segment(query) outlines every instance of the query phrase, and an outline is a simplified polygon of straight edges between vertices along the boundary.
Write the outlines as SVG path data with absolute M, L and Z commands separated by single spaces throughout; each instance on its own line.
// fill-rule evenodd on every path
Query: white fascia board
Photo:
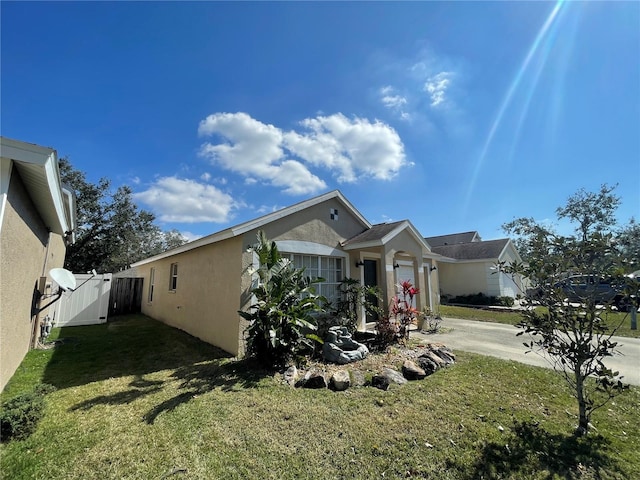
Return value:
M 499 256 L 499 259 L 503 257 L 509 247 L 515 255 L 516 259 L 517 262 L 522 263 L 522 259 L 518 251 L 515 246 L 511 240 L 510 238 L 506 243 Z
M 327 193 L 301 202 L 239 225 L 232 228 L 234 235 L 240 235 L 263 226 L 267 224 L 321 203 L 327 200 L 334 198 L 339 199 L 350 212 L 367 228 L 371 228 L 371 225 L 337 189 Z
M 46 161 L 44 166 L 48 183 L 59 224 L 61 229 L 58 233 L 64 237 L 66 233 L 72 229 L 71 223 L 67 218 L 60 179 L 57 158 L 55 151 L 52 151 Z
M 338 190 L 335 190 L 324 194 L 298 203 L 282 209 L 211 235 L 202 238 L 168 251 L 132 264 L 132 267 L 140 266 L 145 264 L 181 253 L 243 234 L 295 213 L 333 198 L 338 198 L 365 227 L 371 228 L 371 225 Z
M 12 161 L 3 157 L 1 158 L 0 165 L 0 231 L 1 231 L 3 223 L 4 214 L 8 196 L 8 192 L 12 167 Z
M 64 199 L 64 203 L 67 220 L 69 225 L 68 232 L 71 232 L 68 237 L 68 243 L 71 244 L 75 243 L 76 239 L 77 220 L 76 199 L 74 192 L 70 189 L 62 185 L 62 192 Z
M 41 178 L 42 182 L 47 185 L 47 191 L 42 193 L 51 205 L 35 205 L 41 215 L 45 215 L 51 217 L 46 219 L 52 231 L 64 236 L 67 231 L 72 230 L 66 216 L 58 166 L 56 151 L 53 149 L 11 139 L 0 137 L 0 157 L 4 159 L 3 163 L 8 160 L 39 167 L 37 175 Z M 28 190 L 30 186 L 26 185 Z
M 455 259 L 447 257 L 443 257 L 442 261 L 445 263 L 466 264 L 465 263 L 469 264 L 478 263 L 489 263 L 491 262 L 495 264 L 499 261 L 496 257 L 496 259 L 491 258 L 479 259 L 474 259 L 470 260 L 466 259 Z
M 230 228 L 216 233 L 193 241 L 172 249 L 166 251 L 131 264 L 131 268 L 136 267 L 176 255 L 208 245 L 231 238 L 235 236 Z

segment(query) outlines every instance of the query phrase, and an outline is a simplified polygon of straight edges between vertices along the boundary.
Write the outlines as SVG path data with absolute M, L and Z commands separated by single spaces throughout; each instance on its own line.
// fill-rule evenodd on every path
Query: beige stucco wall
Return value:
M 46 275 L 50 269 L 62 267 L 64 262 L 65 248 L 64 241 L 60 235 L 48 233 L 23 185 L 18 173 L 14 170 L 11 177 L 0 235 L 0 313 L 0 391 L 4 387 L 19 365 L 29 349 L 31 334 L 35 319 L 31 317 L 31 310 L 33 294 L 40 277 Z M 44 299 L 42 303 L 46 304 L 50 300 Z M 42 311 L 41 318 L 48 312 Z
M 240 354 L 239 336 L 240 318 L 237 312 L 241 308 L 242 256 L 243 246 L 240 238 L 231 238 L 137 267 L 137 270 L 144 279 L 142 306 L 143 313 L 167 324 L 185 331 L 234 355 Z M 169 291 L 170 269 L 173 263 L 178 263 L 178 278 L 175 292 Z M 154 293 L 152 302 L 148 301 L 150 269 L 155 267 L 154 284 Z
M 252 276 L 245 270 L 255 261 L 253 256 L 246 248 L 256 243 L 258 230 L 263 229 L 269 240 L 303 242 L 339 249 L 341 242 L 363 231 L 365 227 L 337 200 L 330 200 L 277 220 L 233 238 L 207 245 L 182 253 L 135 267 L 135 274 L 144 278 L 142 312 L 151 317 L 183 330 L 234 355 L 242 355 L 244 351 L 244 335 L 246 323 L 237 312 L 250 306 L 251 298 Z M 168 292 L 171 263 L 178 263 L 178 285 L 175 292 Z M 155 267 L 153 302 L 148 302 L 150 269 Z M 338 209 L 338 221 L 331 220 L 330 208 Z
M 280 241 L 284 240 L 313 242 L 337 248 L 341 242 L 362 232 L 366 228 L 336 199 L 331 199 L 266 225 L 262 229 L 270 240 Z M 247 245 L 255 244 L 256 240 L 257 229 L 246 233 L 243 238 Z M 332 208 L 338 210 L 338 220 L 332 220 L 329 213 Z
M 488 289 L 487 281 L 488 275 L 487 271 L 488 267 L 484 262 L 466 263 L 456 263 L 456 264 L 440 262 L 438 268 L 441 292 L 444 295 L 448 295 L 455 296 L 460 295 L 475 294 L 481 292 L 486 293 Z

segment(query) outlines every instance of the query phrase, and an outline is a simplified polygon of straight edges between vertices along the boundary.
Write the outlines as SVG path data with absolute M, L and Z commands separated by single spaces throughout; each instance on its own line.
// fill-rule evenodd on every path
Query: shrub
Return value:
M 38 423 L 44 414 L 44 395 L 55 390 L 55 387 L 47 384 L 37 384 L 33 391 L 21 394 L 13 398 L 3 402 L 0 414 L 0 437 L 3 443 L 12 440 L 22 440 L 28 438 L 35 430 Z
M 476 294 L 463 295 L 447 298 L 447 303 L 463 305 L 486 306 L 503 306 L 510 307 L 514 305 L 514 298 L 509 296 L 502 296 L 498 297 L 494 296 L 488 296 L 480 292 Z
M 509 296 L 501 296 L 497 299 L 499 305 L 507 307 L 511 307 L 513 306 L 515 302 L 513 297 Z

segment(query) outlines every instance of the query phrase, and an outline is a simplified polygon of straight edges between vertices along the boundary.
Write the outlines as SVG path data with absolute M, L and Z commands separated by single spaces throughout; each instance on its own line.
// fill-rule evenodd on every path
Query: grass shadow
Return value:
M 234 360 L 229 354 L 186 333 L 141 315 L 127 315 L 107 324 L 82 327 L 70 327 L 60 329 L 54 339 L 57 345 L 44 371 L 43 381 L 60 389 L 97 382 L 111 378 L 135 376 L 125 390 L 85 400 L 71 407 L 70 411 L 86 411 L 97 405 L 125 405 L 146 396 L 161 392 L 167 382 L 177 383 L 180 393 L 152 408 L 144 417 L 144 422 L 153 423 L 159 414 L 172 410 L 196 396 L 217 389 L 231 391 L 252 388 L 263 378 L 271 373 L 264 370 L 251 360 Z M 146 375 L 165 370 L 169 370 L 168 380 L 150 380 Z
M 75 327 L 64 327 L 55 331 L 52 340 L 58 343 L 45 367 L 42 381 L 60 389 L 82 385 L 111 378 L 134 375 L 140 377 L 158 371 L 173 369 L 214 359 L 230 359 L 231 355 L 180 330 L 168 326 L 143 315 L 138 314 L 121 316 L 106 324 Z
M 592 479 L 611 478 L 611 473 L 620 470 L 608 452 L 609 441 L 600 435 L 592 434 L 585 437 L 578 437 L 568 434 L 553 434 L 545 431 L 537 422 L 515 421 L 510 434 L 503 442 L 486 444 L 473 468 L 469 478 L 526 478 L 535 474 L 537 478 L 585 478 Z
M 174 397 L 163 402 L 155 407 L 143 417 L 147 424 L 153 424 L 158 416 L 165 412 L 172 411 L 180 405 L 189 401 L 196 396 L 201 395 L 216 389 L 220 389 L 225 392 L 236 391 L 255 387 L 266 376 L 272 373 L 263 369 L 250 359 L 224 362 L 207 362 L 199 364 L 186 365 L 178 369 L 170 376 L 180 382 L 178 389 L 185 390 Z

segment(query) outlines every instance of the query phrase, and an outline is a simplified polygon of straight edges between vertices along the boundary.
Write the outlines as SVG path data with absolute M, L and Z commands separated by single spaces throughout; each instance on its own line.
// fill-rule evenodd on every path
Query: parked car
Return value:
M 564 297 L 564 301 L 571 303 L 585 303 L 589 301 L 593 301 L 597 304 L 614 306 L 621 311 L 628 311 L 633 302 L 634 296 L 626 294 L 623 284 L 619 284 L 608 279 L 595 275 L 574 275 L 565 278 L 554 283 L 551 287 L 555 290 L 561 292 Z M 539 287 L 531 289 L 526 292 L 528 298 L 535 300 L 539 300 L 543 293 L 543 288 Z

